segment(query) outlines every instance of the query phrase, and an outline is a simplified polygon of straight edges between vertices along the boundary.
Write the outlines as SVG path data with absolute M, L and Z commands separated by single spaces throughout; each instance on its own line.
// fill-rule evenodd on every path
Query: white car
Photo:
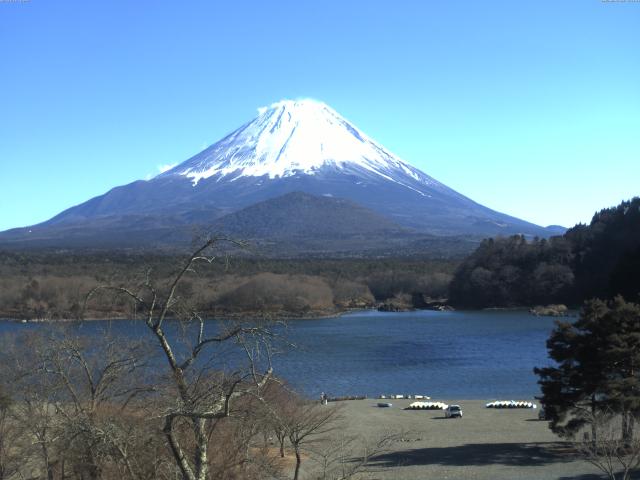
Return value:
M 458 405 L 450 405 L 444 410 L 446 419 L 447 418 L 462 418 L 463 414 L 461 407 Z

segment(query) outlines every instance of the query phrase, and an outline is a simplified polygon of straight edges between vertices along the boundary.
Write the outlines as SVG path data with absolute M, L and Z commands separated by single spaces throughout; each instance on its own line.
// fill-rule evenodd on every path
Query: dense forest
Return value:
M 354 308 L 373 308 L 382 304 L 392 304 L 399 309 L 424 306 L 425 299 L 446 297 L 449 284 L 458 261 L 419 258 L 349 259 L 280 259 L 237 257 L 227 258 L 222 257 L 197 278 L 185 280 L 181 286 L 182 292 L 196 302 L 198 310 L 208 315 L 235 315 L 311 316 L 330 315 Z M 148 277 L 159 282 L 170 277 L 179 269 L 183 260 L 183 256 L 95 252 L 91 253 L 52 252 L 46 253 L 0 252 L 0 317 L 36 319 L 72 319 L 80 317 L 86 294 L 96 285 L 137 285 Z M 84 314 L 86 318 L 128 317 L 135 313 L 125 299 L 106 297 L 92 304 L 92 309 Z
M 375 308 L 400 309 L 425 307 L 427 302 L 449 298 L 449 303 L 459 308 L 513 307 L 558 303 L 577 306 L 584 300 L 596 297 L 612 298 L 619 293 L 631 301 L 638 298 L 640 285 L 640 197 L 596 213 L 589 225 L 577 225 L 561 236 L 544 239 L 530 239 L 520 236 L 484 240 L 475 251 L 464 260 L 404 256 L 381 258 L 299 258 L 291 259 L 241 256 L 222 258 L 198 281 L 185 281 L 181 288 L 196 301 L 199 309 L 209 315 L 247 314 L 283 316 L 307 316 L 330 315 L 353 308 Z M 96 285 L 114 285 L 140 282 L 149 275 L 158 281 L 170 277 L 180 265 L 181 255 L 115 252 L 0 252 L 0 317 L 58 319 L 80 317 L 85 294 Z M 132 314 L 131 306 L 121 299 L 104 299 L 85 314 L 96 319 L 114 315 L 127 317 Z
M 640 198 L 634 198 L 615 207 L 602 210 L 595 214 L 589 225 L 580 224 L 570 229 L 561 237 L 528 240 L 521 236 L 484 240 L 476 251 L 463 261 L 456 271 L 450 287 L 450 300 L 452 304 L 467 308 L 529 306 L 538 304 L 561 303 L 575 306 L 587 299 L 596 297 L 611 298 L 619 294 L 630 300 L 638 298 L 640 291 Z

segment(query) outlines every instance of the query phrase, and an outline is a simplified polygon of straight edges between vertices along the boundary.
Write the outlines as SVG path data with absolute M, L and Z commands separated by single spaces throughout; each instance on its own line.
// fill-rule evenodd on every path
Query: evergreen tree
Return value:
M 459 265 L 450 286 L 449 299 L 452 304 L 463 307 L 532 306 L 538 304 L 562 303 L 576 305 L 585 300 L 595 297 L 611 299 L 620 294 L 631 300 L 640 300 L 640 196 L 613 208 L 605 209 L 595 214 L 589 225 L 576 225 L 560 237 L 527 240 L 523 235 L 486 240 Z
M 603 320 L 606 349 L 602 353 L 605 360 L 607 369 L 606 373 L 607 379 L 606 389 L 609 408 L 621 414 L 623 423 L 622 428 L 624 440 L 629 441 L 633 438 L 633 419 L 640 414 L 640 305 L 626 302 L 618 295 L 611 304 Z
M 609 304 L 597 299 L 585 303 L 579 319 L 574 323 L 558 322 L 547 343 L 549 354 L 557 366 L 533 369 L 540 378 L 539 382 L 543 395 L 542 402 L 551 421 L 550 426 L 553 431 L 563 436 L 571 436 L 591 421 L 600 410 L 621 414 L 623 437 L 630 440 L 633 435 L 633 418 L 640 413 L 640 305 L 625 302 L 622 297 L 617 297 Z M 592 437 L 595 441 L 596 432 L 592 424 Z

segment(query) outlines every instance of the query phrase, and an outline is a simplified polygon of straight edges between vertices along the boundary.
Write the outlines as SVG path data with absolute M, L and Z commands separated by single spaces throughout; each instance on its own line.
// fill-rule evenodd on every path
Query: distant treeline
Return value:
M 485 240 L 457 269 L 450 286 L 449 297 L 452 304 L 468 308 L 490 307 L 530 306 L 538 304 L 563 303 L 576 306 L 590 297 L 611 298 L 619 293 L 629 300 L 637 299 L 640 294 L 640 198 L 635 198 L 616 207 L 602 210 L 595 214 L 589 225 L 580 224 L 567 231 L 563 236 L 529 241 L 521 236 Z
M 445 298 L 457 261 L 408 258 L 362 259 L 308 259 L 222 258 L 183 283 L 181 293 L 193 301 L 197 309 L 209 315 L 242 314 L 297 316 L 329 315 L 352 308 L 371 308 L 383 303 L 393 302 L 403 307 L 421 306 L 426 298 Z M 85 295 L 96 285 L 133 285 L 143 283 L 148 275 L 160 284 L 180 268 L 184 260 L 182 256 L 135 254 L 116 252 L 76 253 L 66 252 L 34 253 L 0 252 L 0 317 L 21 318 L 72 319 L 81 316 Z M 114 297 L 92 302 L 92 311 L 85 312 L 85 317 L 101 318 L 107 316 L 129 317 L 137 313 L 123 297 Z

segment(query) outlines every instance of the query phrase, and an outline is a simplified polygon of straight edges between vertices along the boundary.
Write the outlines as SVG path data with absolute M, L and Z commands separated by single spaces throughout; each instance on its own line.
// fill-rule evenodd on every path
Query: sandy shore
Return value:
M 404 410 L 413 400 L 388 400 L 393 403 L 393 408 L 377 408 L 375 399 L 331 403 L 327 408 L 342 408 L 341 431 L 373 440 L 388 432 L 403 432 L 403 440 L 393 442 L 388 451 L 376 457 L 373 464 L 380 469 L 369 478 L 390 479 L 511 479 L 515 480 L 566 479 L 590 480 L 600 478 L 595 467 L 573 456 L 570 448 L 549 430 L 547 422 L 538 420 L 538 409 L 486 409 L 485 404 L 489 401 L 436 399 L 449 404 L 460 404 L 465 416 L 461 419 L 445 419 L 442 411 L 416 411 Z

